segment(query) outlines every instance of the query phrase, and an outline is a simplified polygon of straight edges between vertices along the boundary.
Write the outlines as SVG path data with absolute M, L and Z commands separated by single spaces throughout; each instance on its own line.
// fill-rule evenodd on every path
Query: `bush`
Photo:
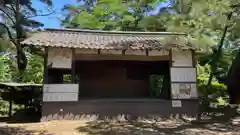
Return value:
M 207 88 L 207 84 L 209 77 L 210 70 L 208 65 L 202 66 L 198 65 L 198 88 L 199 92 L 203 94 L 207 99 L 209 103 L 210 104 L 215 106 L 216 105 L 226 105 L 224 104 L 228 103 L 228 98 L 227 86 L 225 84 L 221 83 L 218 82 L 216 78 L 213 78 L 213 80 L 210 86 L 208 87 Z

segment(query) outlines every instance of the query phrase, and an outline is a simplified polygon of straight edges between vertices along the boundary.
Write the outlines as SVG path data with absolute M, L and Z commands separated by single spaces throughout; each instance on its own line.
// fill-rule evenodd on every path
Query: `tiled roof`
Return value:
M 64 29 L 46 29 L 46 30 L 35 34 L 31 37 L 20 43 L 27 45 L 49 46 L 56 47 L 66 47 L 70 48 L 91 49 L 156 49 L 167 48 L 178 47 L 186 49 L 195 49 L 192 47 L 187 45 L 187 41 L 184 33 L 179 33 L 157 32 L 134 32 L 112 31 L 106 31 L 86 30 Z

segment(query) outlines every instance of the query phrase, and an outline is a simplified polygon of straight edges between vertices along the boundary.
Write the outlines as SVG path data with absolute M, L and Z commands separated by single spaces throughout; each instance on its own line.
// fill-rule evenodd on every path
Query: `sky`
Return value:
M 68 4 L 75 5 L 77 4 L 76 0 L 52 0 L 53 4 L 53 7 L 55 11 L 56 9 L 56 14 L 51 15 L 47 16 L 40 16 L 32 18 L 43 23 L 45 28 L 58 28 L 62 27 L 60 25 L 60 20 L 59 22 L 58 17 L 60 17 L 61 13 L 60 15 L 61 9 L 62 9 L 64 5 Z M 32 4 L 33 7 L 37 9 L 42 10 L 43 14 L 49 13 L 49 12 L 46 7 L 47 7 L 46 5 L 39 1 L 35 0 L 34 0 Z
M 68 4 L 75 5 L 77 4 L 76 0 L 52 0 L 53 4 L 53 7 L 55 11 L 56 9 L 56 14 L 51 15 L 47 16 L 40 16 L 32 18 L 43 23 L 44 24 L 44 28 L 61 28 L 60 21 L 59 22 L 58 18 L 61 17 L 61 9 L 62 9 L 64 5 Z M 34 0 L 32 4 L 33 7 L 42 11 L 43 13 L 41 14 L 45 14 L 50 12 L 46 9 L 46 5 L 37 0 Z M 159 5 L 155 11 L 151 13 L 153 14 L 157 13 L 162 6 L 164 6 L 164 3 L 163 5 Z

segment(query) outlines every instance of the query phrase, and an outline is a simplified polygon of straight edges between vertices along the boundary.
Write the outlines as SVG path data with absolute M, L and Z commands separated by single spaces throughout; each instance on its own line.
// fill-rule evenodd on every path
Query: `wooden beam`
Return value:
M 44 84 L 48 84 L 48 49 L 46 46 L 44 49 L 45 52 L 44 57 L 44 68 L 43 81 Z
M 101 50 L 99 48 L 97 51 L 98 56 L 99 55 L 101 54 Z
M 75 56 L 75 50 L 73 47 L 72 52 L 72 66 L 71 71 L 72 69 L 71 74 L 71 79 L 73 84 L 77 83 L 76 82 L 76 77 L 75 64 L 76 61 Z
M 106 50 L 102 49 L 104 50 L 100 50 L 100 54 L 103 55 L 122 55 L 122 50 Z
M 172 56 L 172 49 L 170 49 L 169 52 L 169 67 L 171 68 L 173 63 Z
M 196 68 L 197 62 L 195 58 L 195 53 L 192 49 L 191 51 L 192 59 L 192 64 L 194 65 L 191 65 L 195 68 Z
M 146 56 L 146 51 L 144 50 L 139 50 L 141 49 L 137 50 L 133 50 L 129 49 L 127 51 L 126 49 L 125 55 L 139 56 Z
M 169 56 L 168 55 L 160 56 L 145 56 L 147 55 L 142 56 L 138 55 L 139 56 L 135 55 L 99 55 L 101 56 L 93 55 L 80 55 L 82 56 L 78 56 L 74 59 L 79 60 L 95 61 L 98 60 L 121 60 L 138 61 L 165 61 L 169 60 Z

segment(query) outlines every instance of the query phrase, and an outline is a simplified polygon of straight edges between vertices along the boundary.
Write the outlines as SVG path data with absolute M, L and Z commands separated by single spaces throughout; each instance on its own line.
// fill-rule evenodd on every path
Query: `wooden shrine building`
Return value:
M 120 114 L 124 114 L 136 116 L 157 115 L 164 116 L 172 114 L 179 114 L 196 115 L 198 108 L 198 97 L 196 85 L 196 73 L 194 55 L 195 48 L 188 44 L 185 33 L 151 32 L 133 32 L 111 31 L 83 30 L 67 29 L 47 29 L 36 34 L 22 42 L 23 45 L 30 45 L 44 47 L 46 56 L 45 60 L 43 98 L 42 114 L 44 118 L 55 114 L 60 115 L 70 114 L 74 115 L 89 114 L 95 114 L 105 116 L 114 116 Z

